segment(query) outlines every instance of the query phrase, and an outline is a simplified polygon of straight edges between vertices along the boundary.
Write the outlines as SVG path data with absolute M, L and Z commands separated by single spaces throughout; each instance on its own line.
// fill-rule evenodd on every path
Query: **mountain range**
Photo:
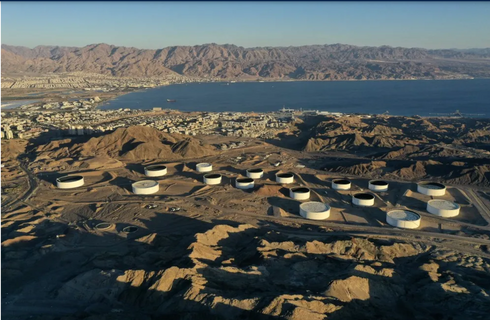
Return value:
M 105 44 L 94 44 L 82 47 L 38 46 L 32 49 L 25 47 L 3 45 L 1 54 L 2 76 L 29 75 L 43 75 L 51 73 L 85 72 L 117 77 L 166 77 L 170 75 L 180 75 L 199 78 L 240 79 L 343 80 L 423 79 L 485 78 L 490 77 L 490 49 L 476 49 L 462 50 L 454 49 L 434 50 L 383 46 L 379 47 L 363 47 L 341 44 L 288 47 L 267 47 L 245 48 L 233 45 L 208 44 L 193 46 L 174 46 L 156 50 L 122 47 Z

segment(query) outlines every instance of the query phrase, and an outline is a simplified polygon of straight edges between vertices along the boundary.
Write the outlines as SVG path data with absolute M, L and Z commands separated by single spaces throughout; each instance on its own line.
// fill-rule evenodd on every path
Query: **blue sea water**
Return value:
M 17 108 L 21 106 L 35 103 L 41 101 L 39 100 L 11 100 L 13 101 L 8 100 L 6 101 L 2 101 L 1 106 L 2 109 L 12 109 Z
M 451 113 L 457 110 L 463 113 L 483 115 L 490 118 L 490 79 L 476 79 L 474 80 L 381 81 L 298 82 L 273 82 L 223 83 L 181 84 L 162 87 L 126 94 L 104 104 L 100 109 L 117 109 L 121 108 L 150 109 L 157 107 L 176 109 L 183 111 L 203 111 L 222 112 L 226 111 L 245 112 L 266 112 L 275 111 L 283 107 L 298 109 L 310 109 L 334 112 L 380 114 L 387 111 L 392 115 L 410 115 L 430 116 L 436 113 Z M 167 99 L 178 100 L 168 104 Z

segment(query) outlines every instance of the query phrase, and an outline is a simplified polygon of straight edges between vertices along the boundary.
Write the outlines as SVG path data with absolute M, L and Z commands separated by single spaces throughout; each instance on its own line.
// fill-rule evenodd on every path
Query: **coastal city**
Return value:
M 135 109 L 99 110 L 96 106 L 102 102 L 98 95 L 92 98 L 81 100 L 50 103 L 37 103 L 20 106 L 19 108 L 2 112 L 1 137 L 7 139 L 27 139 L 34 138 L 44 132 L 49 132 L 59 137 L 68 136 L 94 135 L 136 125 L 152 127 L 167 133 L 178 133 L 192 136 L 217 134 L 227 136 L 270 139 L 286 129 L 296 116 L 308 115 L 322 115 L 341 116 L 341 113 L 332 113 L 315 110 L 297 110 L 283 108 L 271 113 L 209 112 L 197 112 L 185 113 L 171 109 L 153 108 L 149 110 Z
M 1 89 L 27 89 L 34 90 L 39 89 L 48 90 L 69 88 L 90 91 L 100 91 L 107 92 L 120 89 L 137 89 L 152 88 L 172 84 L 216 81 L 219 78 L 213 77 L 203 77 L 199 78 L 182 76 L 177 74 L 171 74 L 164 77 L 115 77 L 104 75 L 82 72 L 72 72 L 61 75 L 53 74 L 41 76 L 28 77 L 10 76 L 2 76 L 1 85 Z

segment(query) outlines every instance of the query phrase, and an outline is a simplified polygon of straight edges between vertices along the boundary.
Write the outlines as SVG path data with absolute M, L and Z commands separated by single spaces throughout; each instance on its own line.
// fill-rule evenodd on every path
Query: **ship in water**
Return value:
M 167 102 L 172 103 L 170 102 L 175 102 L 178 100 L 167 99 Z

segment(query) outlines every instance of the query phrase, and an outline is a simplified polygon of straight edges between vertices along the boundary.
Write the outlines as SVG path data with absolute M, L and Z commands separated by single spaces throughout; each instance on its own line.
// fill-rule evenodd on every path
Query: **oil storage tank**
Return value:
M 291 173 L 277 173 L 276 176 L 276 182 L 280 183 L 285 184 L 293 183 L 294 181 L 294 175 Z
M 417 185 L 417 191 L 422 194 L 430 196 L 444 196 L 446 192 L 446 186 L 442 184 L 433 182 L 422 182 Z
M 375 197 L 373 194 L 367 193 L 357 193 L 352 196 L 352 203 L 358 206 L 373 206 L 375 202 Z
M 460 209 L 460 205 L 456 203 L 447 200 L 439 199 L 432 199 L 434 200 L 429 200 L 427 204 L 427 211 L 432 214 L 447 218 L 452 217 L 459 215 Z
M 247 177 L 245 178 L 237 178 L 235 184 L 236 188 L 241 189 L 250 189 L 254 188 L 254 180 L 251 178 Z
M 60 189 L 70 189 L 80 187 L 84 185 L 84 177 L 79 175 L 73 175 L 71 176 L 65 176 L 57 178 L 56 181 L 57 187 Z
M 310 189 L 305 187 L 297 187 L 293 188 L 290 188 L 289 190 L 289 194 L 292 199 L 299 200 L 306 200 L 310 198 Z
M 309 201 L 311 202 L 307 202 L 300 204 L 300 215 L 305 218 L 307 219 L 316 220 L 322 220 L 326 219 L 330 217 L 330 206 L 324 203 L 315 201 Z
M 145 175 L 148 177 L 158 177 L 163 176 L 167 174 L 167 167 L 164 165 L 151 165 L 146 167 L 145 168 Z
M 159 184 L 157 181 L 149 180 L 141 180 L 143 181 L 139 181 L 132 184 L 132 189 L 134 194 L 140 195 L 144 195 L 153 194 L 159 191 Z
M 417 229 L 420 225 L 421 219 L 420 215 L 412 211 L 406 210 L 397 209 L 393 210 L 387 212 L 386 217 L 386 222 L 390 225 L 398 228 L 411 229 Z
M 263 169 L 257 168 L 253 168 L 255 169 L 248 169 L 246 172 L 247 177 L 254 179 L 260 179 L 263 177 L 264 173 Z
M 211 172 L 213 169 L 212 164 L 208 163 L 198 163 L 196 166 L 196 170 L 201 173 Z
M 378 192 L 383 192 L 388 191 L 388 186 L 389 186 L 388 182 L 381 180 L 371 180 L 370 182 L 369 180 L 368 188 L 373 191 Z
M 349 190 L 351 187 L 351 183 L 349 180 L 345 179 L 336 179 L 332 181 L 332 188 L 336 190 Z
M 222 180 L 222 175 L 220 174 L 214 173 L 210 173 L 203 176 L 203 182 L 208 185 L 216 185 L 220 184 Z

